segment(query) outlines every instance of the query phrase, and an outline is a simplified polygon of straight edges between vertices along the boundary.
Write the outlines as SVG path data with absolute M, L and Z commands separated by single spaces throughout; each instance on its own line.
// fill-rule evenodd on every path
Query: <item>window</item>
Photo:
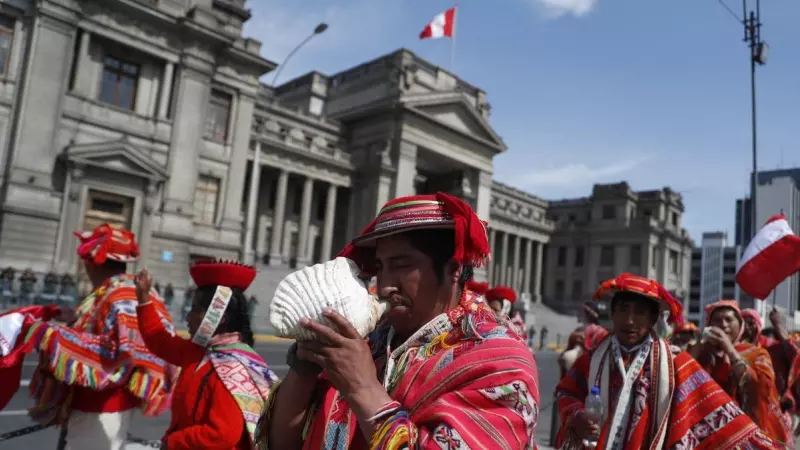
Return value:
M 575 267 L 583 267 L 585 258 L 585 248 L 583 247 L 576 247 L 575 260 Z
M 616 217 L 616 207 L 613 205 L 604 205 L 602 209 L 602 219 L 607 220 L 615 219 Z
M 194 213 L 195 221 L 200 223 L 211 224 L 215 223 L 220 189 L 220 179 L 211 176 L 199 175 L 197 181 L 194 202 Z
M 100 94 L 100 101 L 130 110 L 134 110 L 138 80 L 140 73 L 140 69 L 139 65 L 121 60 L 108 55 L 104 58 L 103 67 L 102 82 Z
M 656 268 L 659 255 L 658 248 L 654 247 L 653 246 L 651 265 L 654 268 Z
M 556 280 L 555 285 L 555 296 L 556 300 L 563 301 L 565 296 L 565 284 L 563 280 Z
M 558 248 L 557 263 L 558 267 L 563 267 L 566 265 L 567 255 L 567 248 L 563 246 Z
M 609 267 L 614 266 L 615 261 L 614 246 L 602 246 L 600 256 L 600 265 L 604 267 Z
M 576 215 L 574 214 L 569 214 L 568 219 L 569 223 L 573 223 L 576 222 Z
M 582 281 L 580 280 L 574 280 L 572 286 L 572 300 L 579 300 L 581 299 L 583 294 Z
M 631 266 L 637 267 L 641 266 L 641 257 L 642 249 L 641 245 L 632 245 L 630 248 L 630 254 L 629 258 Z
M 232 95 L 212 89 L 207 114 L 205 121 L 205 138 L 223 143 L 227 141 L 228 137 L 229 122 L 232 102 Z
M 677 227 L 678 225 L 678 214 L 673 212 L 671 215 L 671 221 L 673 226 Z
M 644 217 L 648 218 L 652 216 L 652 211 L 649 209 L 644 209 L 642 213 Z
M 10 55 L 12 46 L 15 21 L 14 19 L 9 17 L 0 15 L 0 75 L 6 75 L 7 73 L 10 60 Z
M 674 250 L 670 250 L 669 253 L 669 269 L 671 273 L 679 273 L 678 260 L 678 252 Z

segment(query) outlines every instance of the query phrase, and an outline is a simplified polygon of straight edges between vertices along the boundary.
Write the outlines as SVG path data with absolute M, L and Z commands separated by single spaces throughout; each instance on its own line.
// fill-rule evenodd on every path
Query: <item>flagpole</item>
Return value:
M 457 27 L 459 12 L 458 4 L 458 0 L 456 0 L 455 4 L 455 8 L 453 20 L 453 32 L 451 45 L 450 66 L 450 72 L 454 74 L 455 68 L 454 66 L 455 62 L 456 40 L 457 36 Z

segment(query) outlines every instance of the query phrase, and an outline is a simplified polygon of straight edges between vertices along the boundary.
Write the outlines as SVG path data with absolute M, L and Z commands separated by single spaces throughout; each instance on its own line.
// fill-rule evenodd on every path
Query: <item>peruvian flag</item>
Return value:
M 449 37 L 454 37 L 454 28 L 456 11 L 456 7 L 453 7 L 435 16 L 419 35 L 420 40 L 421 39 Z
M 757 299 L 765 299 L 783 280 L 800 270 L 800 238 L 793 233 L 784 214 L 781 213 L 770 218 L 764 226 L 752 240 L 746 249 L 737 267 L 736 281 L 744 292 Z

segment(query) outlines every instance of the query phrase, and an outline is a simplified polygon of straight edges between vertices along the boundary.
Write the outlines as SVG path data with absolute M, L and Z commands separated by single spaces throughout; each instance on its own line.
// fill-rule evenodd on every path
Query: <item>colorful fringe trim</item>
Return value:
M 373 434 L 370 444 L 370 450 L 392 450 L 412 448 L 415 440 L 414 432 L 415 428 L 409 417 L 408 412 L 402 409 L 399 409 L 383 421 Z

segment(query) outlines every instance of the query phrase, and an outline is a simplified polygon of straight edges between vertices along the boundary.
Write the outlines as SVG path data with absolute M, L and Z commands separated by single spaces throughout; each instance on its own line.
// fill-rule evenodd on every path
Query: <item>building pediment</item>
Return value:
M 163 182 L 169 177 L 165 168 L 155 162 L 143 151 L 125 139 L 91 144 L 69 145 L 65 150 L 65 157 L 67 161 L 73 164 L 99 168 L 112 171 L 136 176 L 157 182 Z
M 480 141 L 500 152 L 504 151 L 507 147 L 488 122 L 480 113 L 462 94 L 454 92 L 444 94 L 440 93 L 406 96 L 402 102 L 405 107 L 459 133 Z

